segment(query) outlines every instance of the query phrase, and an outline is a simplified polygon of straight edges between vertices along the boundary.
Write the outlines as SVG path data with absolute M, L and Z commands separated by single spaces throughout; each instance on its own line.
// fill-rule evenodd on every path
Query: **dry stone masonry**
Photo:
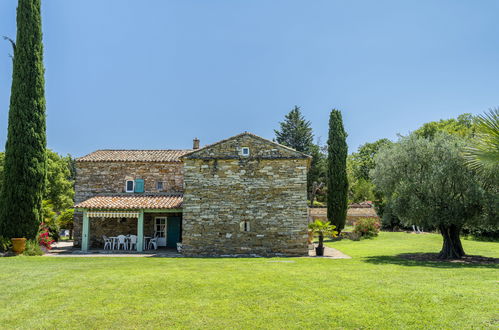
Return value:
M 204 148 L 183 156 L 184 165 L 183 240 L 183 254 L 188 255 L 259 255 L 263 256 L 290 255 L 298 256 L 307 254 L 307 214 L 306 179 L 309 157 L 295 151 L 250 134 L 246 133 Z M 242 148 L 249 148 L 249 156 L 242 155 Z
M 182 217 L 181 231 L 182 253 L 188 256 L 308 256 L 307 239 L 307 203 L 306 180 L 310 157 L 291 149 L 249 133 L 243 133 L 233 137 L 199 149 L 199 139 L 194 141 L 194 150 L 99 150 L 76 161 L 75 203 L 87 211 L 92 209 L 120 211 L 124 209 L 144 212 L 144 235 L 153 236 L 155 216 Z M 102 248 L 102 235 L 133 234 L 138 233 L 137 218 L 101 217 L 89 217 L 89 247 Z M 144 181 L 144 192 L 125 193 L 125 181 L 139 179 Z M 74 230 L 76 246 L 80 243 L 82 227 L 82 212 L 75 212 Z M 174 206 L 160 206 L 157 196 L 161 194 L 166 194 L 179 202 Z M 162 190 L 158 190 L 157 182 L 163 182 Z
M 125 194 L 125 180 L 144 179 L 144 191 L 151 193 L 181 193 L 183 189 L 183 166 L 180 161 L 172 162 L 149 162 L 127 161 L 110 161 L 106 160 L 92 161 L 77 160 L 75 190 L 75 205 L 95 196 L 109 194 Z M 120 222 L 116 219 L 91 219 L 91 247 L 101 247 L 102 235 L 111 236 L 123 233 L 135 234 L 137 230 L 137 219 L 127 219 Z M 75 246 L 79 246 L 82 226 L 82 212 L 75 212 L 74 219 L 74 228 Z M 159 181 L 163 182 L 163 189 L 158 191 L 156 184 Z

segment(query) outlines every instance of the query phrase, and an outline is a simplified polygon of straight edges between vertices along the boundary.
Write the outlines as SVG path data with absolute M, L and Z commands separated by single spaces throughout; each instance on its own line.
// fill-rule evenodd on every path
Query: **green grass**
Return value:
M 373 328 L 497 328 L 499 321 L 498 267 L 494 265 L 467 265 L 451 263 L 413 262 L 398 258 L 397 254 L 407 252 L 438 252 L 441 242 L 440 236 L 431 234 L 421 235 L 401 233 L 382 233 L 377 239 L 328 243 L 354 258 L 349 260 L 312 259 L 308 258 L 255 259 L 77 258 L 30 257 L 0 258 L 0 328 L 166 328 Z M 499 258 L 499 243 L 463 241 L 466 253 Z

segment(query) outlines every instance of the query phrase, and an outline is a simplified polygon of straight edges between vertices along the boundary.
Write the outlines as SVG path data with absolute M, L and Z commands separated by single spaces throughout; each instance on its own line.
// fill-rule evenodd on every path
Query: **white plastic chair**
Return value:
M 157 237 L 150 239 L 148 249 L 150 249 L 154 248 L 154 250 L 157 250 Z
M 129 249 L 132 250 L 137 248 L 137 236 L 135 235 L 130 235 L 129 240 Z
M 181 253 L 182 251 L 182 243 L 178 242 L 177 242 L 176 246 L 177 244 L 177 252 Z
M 112 240 L 106 236 L 104 235 L 101 237 L 103 238 L 104 246 L 104 250 L 109 249 L 113 248 L 112 247 Z
M 117 238 L 118 239 L 117 250 L 119 250 L 121 245 L 124 248 L 122 249 L 127 250 L 127 247 L 128 249 L 126 237 L 125 235 L 118 235 Z

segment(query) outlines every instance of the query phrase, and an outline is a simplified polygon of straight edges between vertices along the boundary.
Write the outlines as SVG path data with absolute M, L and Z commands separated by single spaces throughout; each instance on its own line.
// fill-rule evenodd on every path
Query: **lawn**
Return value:
M 471 265 L 408 261 L 395 256 L 401 252 L 437 252 L 442 241 L 439 236 L 431 234 L 382 233 L 380 237 L 372 240 L 327 243 L 354 258 L 337 260 L 302 258 L 208 259 L 124 258 L 22 257 L 0 258 L 0 327 L 39 328 L 160 328 L 166 327 L 189 328 L 361 328 L 497 328 L 499 324 L 499 274 L 497 265 Z M 466 241 L 462 242 L 467 254 L 478 254 L 490 257 L 499 257 L 499 243 Z

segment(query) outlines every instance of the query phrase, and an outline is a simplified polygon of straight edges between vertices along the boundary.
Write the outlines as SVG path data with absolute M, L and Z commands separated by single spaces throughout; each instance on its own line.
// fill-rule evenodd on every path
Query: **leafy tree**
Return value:
M 310 121 L 305 120 L 299 107 L 295 106 L 285 117 L 284 121 L 280 123 L 280 130 L 274 130 L 276 137 L 276 141 L 281 144 L 292 148 L 296 150 L 307 154 L 311 154 L 311 147 L 313 144 L 313 134 Z
M 373 201 L 375 198 L 374 190 L 375 186 L 370 180 L 366 180 L 362 179 L 349 181 L 349 203 L 358 203 L 366 201 Z
M 381 148 L 388 146 L 393 142 L 387 139 L 381 139 L 371 143 L 366 143 L 359 147 L 358 151 L 348 156 L 347 161 L 347 171 L 349 186 L 349 202 L 360 202 L 368 200 L 374 201 L 379 216 L 384 215 L 382 213 L 384 202 L 382 194 L 376 191 L 369 174 L 371 170 L 375 168 L 375 157 Z
M 348 203 L 348 183 L 346 167 L 346 162 L 348 150 L 346 142 L 347 135 L 343 127 L 342 116 L 339 110 L 333 109 L 330 114 L 329 127 L 328 152 L 327 185 L 327 217 L 331 224 L 335 225 L 339 232 L 343 229 L 345 225 Z
M 353 175 L 356 180 L 361 180 L 370 181 L 370 172 L 375 166 L 375 157 L 376 155 L 382 147 L 390 145 L 392 142 L 385 138 L 376 141 L 372 143 L 366 143 L 360 146 L 357 152 L 351 154 L 352 167 Z
M 13 73 L 10 104 L 7 143 L 6 141 L 3 187 L 1 197 L 1 213 L 2 235 L 10 237 L 24 237 L 32 239 L 36 237 L 38 226 L 42 218 L 42 201 L 44 189 L 46 172 L 46 134 L 44 84 L 43 52 L 40 5 L 40 0 L 19 0 L 17 10 L 17 31 L 16 44 L 13 61 Z
M 389 198 L 391 211 L 406 225 L 416 225 L 424 227 L 437 227 L 443 237 L 443 245 L 439 257 L 443 259 L 461 258 L 465 253 L 460 240 L 460 233 L 463 226 L 480 220 L 483 209 L 482 200 L 485 196 L 485 192 L 478 183 L 475 173 L 466 166 L 461 150 L 464 145 L 463 140 L 457 137 L 441 133 L 435 135 L 430 139 L 419 137 L 416 133 L 402 139 L 392 146 L 381 150 L 376 159 L 376 166 L 372 174 L 376 186 Z
M 43 215 L 44 221 L 46 221 L 46 214 L 54 212 L 56 215 L 68 208 L 73 206 L 74 190 L 73 186 L 74 182 L 73 175 L 71 170 L 74 162 L 70 155 L 63 157 L 49 149 L 46 149 L 47 157 L 47 172 L 45 190 L 43 196 Z M 4 161 L 4 153 L 0 151 L 0 190 L 1 190 L 4 173 L 3 165 Z
M 312 206 L 316 196 L 325 186 L 327 171 L 327 158 L 318 145 L 312 145 L 310 149 L 312 158 L 310 168 L 308 172 L 307 179 L 307 188 L 308 186 L 310 205 Z
M 472 137 L 475 133 L 476 128 L 475 123 L 475 119 L 473 115 L 468 113 L 460 115 L 455 120 L 454 118 L 426 123 L 421 127 L 414 132 L 414 134 L 420 137 L 429 138 L 433 138 L 437 133 L 443 132 L 465 138 Z
M 46 188 L 44 194 L 44 199 L 49 200 L 51 205 L 53 205 L 53 210 L 58 213 L 65 209 L 72 207 L 74 194 L 73 183 L 71 179 L 72 174 L 70 168 L 72 160 L 70 156 L 62 157 L 58 154 L 48 149 L 47 150 L 47 175 Z
M 63 229 L 68 229 L 69 231 L 69 239 L 73 239 L 73 223 L 74 209 L 66 209 L 58 216 L 57 221 L 58 226 Z

